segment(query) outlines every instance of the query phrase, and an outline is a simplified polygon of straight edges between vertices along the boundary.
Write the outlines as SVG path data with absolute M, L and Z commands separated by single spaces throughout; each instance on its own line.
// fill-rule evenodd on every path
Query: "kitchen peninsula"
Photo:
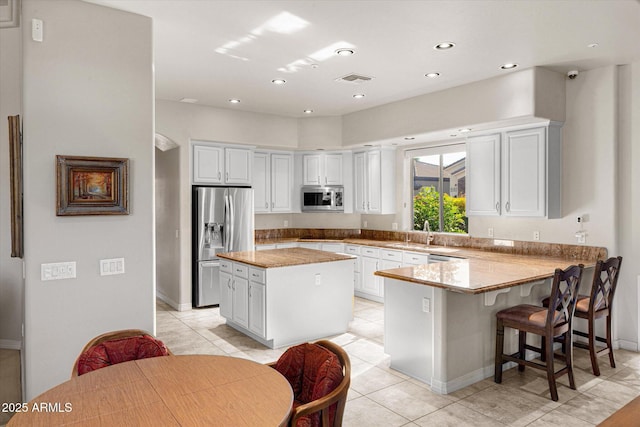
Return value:
M 549 258 L 503 254 L 487 254 L 487 257 L 451 258 L 447 261 L 381 271 L 374 273 L 384 278 L 385 352 L 390 355 L 392 368 L 429 384 L 434 392 L 447 394 L 493 375 L 495 348 L 495 313 L 505 308 L 524 303 L 539 305 L 541 300 L 548 295 L 555 268 L 564 269 L 570 265 L 582 263 L 587 267 L 593 267 L 595 260 Z M 517 334 L 505 335 L 505 347 L 517 351 Z
M 220 253 L 220 283 L 221 289 L 220 314 L 227 319 L 228 325 L 271 348 L 277 348 L 346 332 L 352 316 L 354 285 L 354 256 L 303 248 L 289 248 L 258 251 Z

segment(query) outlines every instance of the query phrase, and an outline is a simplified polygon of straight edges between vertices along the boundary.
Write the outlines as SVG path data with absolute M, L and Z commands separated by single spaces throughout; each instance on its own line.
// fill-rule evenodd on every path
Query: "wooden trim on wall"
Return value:
M 23 182 L 22 177 L 23 173 L 22 152 L 22 140 L 19 115 L 8 117 L 9 127 L 10 170 L 10 186 L 11 208 L 11 257 L 15 257 L 22 258 L 24 254 L 23 223 Z

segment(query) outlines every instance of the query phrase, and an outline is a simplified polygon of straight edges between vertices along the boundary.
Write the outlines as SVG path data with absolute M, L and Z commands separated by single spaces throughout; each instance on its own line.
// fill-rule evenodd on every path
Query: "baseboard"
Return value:
M 638 352 L 639 350 L 638 343 L 625 340 L 618 340 L 614 342 L 613 341 L 613 345 L 614 349 L 619 348 L 631 351 Z
M 21 350 L 22 346 L 22 342 L 18 340 L 12 340 L 0 339 L 0 349 L 17 350 Z
M 186 303 L 180 304 L 176 302 L 161 292 L 157 291 L 156 292 L 156 297 L 162 301 L 166 303 L 176 310 L 179 311 L 188 311 L 192 309 L 192 304 L 190 303 Z

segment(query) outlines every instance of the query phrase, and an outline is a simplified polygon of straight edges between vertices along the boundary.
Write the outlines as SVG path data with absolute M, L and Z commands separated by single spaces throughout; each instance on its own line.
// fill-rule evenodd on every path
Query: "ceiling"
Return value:
M 178 101 L 184 98 L 197 99 L 197 104 L 294 117 L 339 116 L 384 104 L 512 72 L 499 67 L 506 63 L 518 63 L 517 70 L 540 66 L 564 73 L 573 70 L 583 71 L 611 64 L 626 64 L 640 59 L 640 2 L 633 0 L 520 0 L 377 1 L 299 0 L 295 1 L 241 0 L 85 0 L 90 2 L 153 17 L 156 94 L 157 99 Z M 335 80 L 353 73 L 373 78 L 367 82 L 349 83 Z M 439 42 L 454 42 L 455 48 L 439 51 L 433 48 Z M 343 57 L 334 53 L 340 47 L 352 48 L 356 54 Z M 286 79 L 286 84 L 274 85 L 272 79 Z M 441 73 L 437 78 L 424 77 L 429 72 Z M 230 104 L 229 99 L 240 99 L 240 104 Z M 363 98 L 353 98 L 354 94 L 365 94 Z

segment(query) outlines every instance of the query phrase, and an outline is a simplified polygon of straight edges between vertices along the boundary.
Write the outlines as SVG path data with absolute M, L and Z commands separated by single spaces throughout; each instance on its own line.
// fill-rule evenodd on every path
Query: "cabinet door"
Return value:
M 251 167 L 253 160 L 252 151 L 248 149 L 232 148 L 225 148 L 225 183 L 230 184 L 251 185 Z
M 220 315 L 228 319 L 232 319 L 232 312 L 233 308 L 232 306 L 233 300 L 232 279 L 232 275 L 228 273 L 222 271 L 219 273 L 220 277 L 220 304 L 219 302 Z
M 271 154 L 271 212 L 292 212 L 292 207 L 293 170 L 293 156 L 290 154 Z
M 265 339 L 265 285 L 253 281 L 249 283 L 249 330 L 259 336 Z
M 379 269 L 379 260 L 376 258 L 362 257 L 362 291 L 376 296 L 381 296 L 380 289 L 381 288 L 380 284 L 381 278 L 373 274 Z
M 354 187 L 355 191 L 354 200 L 355 204 L 354 208 L 356 212 L 361 213 L 366 212 L 366 184 L 365 182 L 366 176 L 365 153 L 356 153 L 354 156 Z
M 503 151 L 504 167 L 503 192 L 504 214 L 510 216 L 546 216 L 546 140 L 545 127 L 506 132 Z
M 193 182 L 196 184 L 219 184 L 223 182 L 223 166 L 224 156 L 222 147 L 218 147 L 199 145 L 193 145 Z
M 329 185 L 343 185 L 343 154 L 328 154 L 324 156 L 324 184 Z
M 381 179 L 382 175 L 381 166 L 381 152 L 376 150 L 377 151 L 366 152 L 366 161 L 367 181 L 366 185 L 367 189 L 366 193 L 367 195 L 367 211 L 371 213 L 380 213 L 381 209 L 381 189 L 382 183 Z
M 321 175 L 322 174 L 321 169 L 322 166 L 321 161 L 322 160 L 321 155 L 303 155 L 303 185 L 319 185 L 324 184 Z
M 233 293 L 232 300 L 232 309 L 233 321 L 246 328 L 248 327 L 248 291 L 249 283 L 248 279 L 238 277 L 234 275 L 232 282 Z
M 500 214 L 500 155 L 500 133 L 469 138 L 466 145 L 467 155 L 466 173 L 467 197 L 466 204 L 467 215 L 483 215 L 488 216 Z
M 270 212 L 271 188 L 270 176 L 271 174 L 271 167 L 269 154 L 265 153 L 254 153 L 254 160 L 252 173 L 254 194 L 254 211 L 258 213 Z

